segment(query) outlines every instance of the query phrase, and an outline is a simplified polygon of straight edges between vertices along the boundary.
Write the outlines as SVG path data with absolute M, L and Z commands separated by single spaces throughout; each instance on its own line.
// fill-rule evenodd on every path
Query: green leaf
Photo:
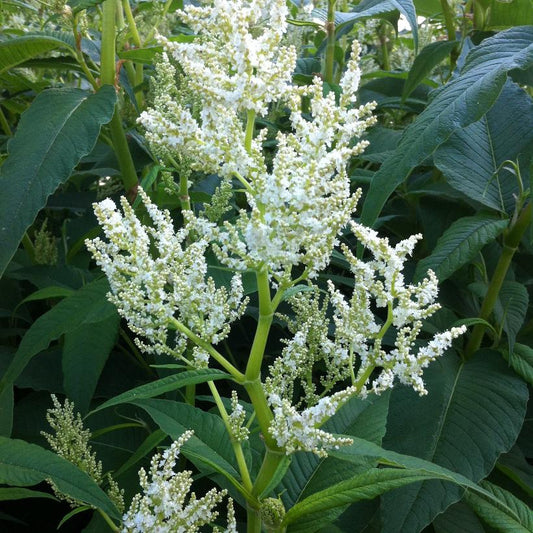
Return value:
M 398 185 L 402 183 L 416 166 L 421 164 L 429 156 L 455 132 L 481 119 L 492 106 L 498 97 L 507 79 L 507 73 L 514 69 L 526 69 L 533 65 L 533 26 L 521 26 L 505 31 L 485 40 L 481 44 L 470 51 L 459 76 L 434 92 L 434 98 L 423 113 L 406 130 L 395 153 L 386 160 L 374 177 L 368 194 L 363 206 L 361 221 L 368 226 L 373 225 L 386 201 Z
M 509 352 L 504 351 L 503 354 L 517 374 L 521 376 L 526 382 L 533 386 L 533 349 L 529 346 L 517 343 L 514 346 L 512 357 L 509 357 Z
M 71 289 L 64 287 L 54 286 L 50 286 L 36 291 L 24 299 L 18 306 L 31 301 L 48 300 L 46 299 L 63 298 L 72 295 L 74 291 Z
M 457 42 L 453 41 L 437 41 L 430 44 L 423 48 L 414 61 L 403 89 L 402 100 L 405 100 L 411 93 L 432 71 L 435 67 L 448 57 L 451 51 L 457 46 Z
M 429 269 L 434 271 L 439 281 L 443 281 L 451 276 L 454 272 L 474 259 L 484 246 L 492 241 L 506 229 L 508 221 L 490 214 L 482 213 L 471 217 L 464 217 L 454 222 L 439 239 L 431 255 L 419 262 L 415 272 L 414 279 L 419 281 L 424 277 Z
M 408 22 L 412 31 L 415 48 L 418 46 L 418 26 L 414 4 L 411 0 L 363 0 L 350 12 L 335 12 L 336 35 L 339 37 L 349 32 L 355 22 L 362 19 L 397 10 L 404 15 Z M 327 20 L 327 10 L 319 8 L 312 11 L 314 16 Z
M 464 498 L 467 504 L 490 526 L 494 528 L 501 533 L 533 533 L 533 511 L 522 501 L 509 492 L 487 481 L 479 483 L 485 490 L 493 495 L 496 499 L 489 499 L 484 495 L 467 491 Z
M 0 394 L 8 385 L 13 383 L 32 358 L 40 352 L 48 347 L 50 343 L 64 334 L 74 330 L 81 326 L 96 323 L 116 316 L 117 312 L 114 306 L 107 301 L 106 294 L 109 289 L 108 281 L 104 278 L 88 284 L 61 301 L 46 313 L 37 319 L 26 333 L 12 361 L 0 381 Z
M 506 280 L 502 285 L 494 308 L 494 312 L 496 319 L 507 335 L 508 341 L 508 349 L 510 354 L 513 354 L 516 337 L 524 322 L 528 308 L 529 300 L 528 291 L 524 285 L 515 281 Z
M 410 389 L 405 387 L 394 389 L 391 398 L 386 444 L 402 454 L 414 455 L 458 473 L 475 482 L 486 476 L 492 469 L 500 454 L 510 449 L 516 440 L 525 416 L 528 395 L 527 388 L 523 381 L 513 374 L 497 352 L 482 350 L 466 363 L 462 362 L 452 353 L 439 359 L 430 366 L 424 375 L 427 389 L 432 392 L 426 397 L 421 397 Z M 451 504 L 459 500 L 461 496 L 461 488 L 439 481 L 431 481 L 410 486 L 384 496 L 382 502 L 383 533 L 408 533 L 420 531 Z M 415 464 L 404 463 L 409 468 L 421 468 Z
M 459 502 L 449 507 L 444 513 L 439 515 L 432 524 L 436 533 L 487 533 L 476 515 L 464 502 Z
M 207 368 L 203 369 L 190 370 L 171 375 L 163 378 L 140 386 L 118 395 L 100 405 L 89 414 L 93 414 L 103 409 L 113 406 L 138 400 L 152 398 L 178 389 L 189 385 L 222 379 L 232 379 L 232 376 L 220 370 Z
M 24 488 L 16 487 L 10 487 L 6 488 L 0 488 L 0 501 L 7 501 L 24 499 L 31 498 L 40 498 L 51 499 L 57 502 L 57 499 L 51 494 L 39 491 Z
M 74 403 L 78 412 L 85 414 L 88 409 L 101 373 L 109 355 L 117 339 L 120 321 L 120 316 L 116 313 L 104 320 L 90 324 L 84 324 L 66 333 L 64 342 L 62 358 L 62 366 L 64 379 L 63 383 L 65 392 Z
M 60 48 L 66 48 L 73 54 L 75 54 L 74 47 L 74 42 L 70 43 L 65 37 L 57 32 L 57 35 L 53 34 L 48 35 L 42 34 L 29 34 L 7 40 L 0 42 L 0 73 L 8 69 L 18 65 L 28 60 L 45 53 Z M 70 41 L 72 38 L 69 34 Z
M 467 196 L 489 207 L 505 212 L 512 213 L 516 203 L 515 198 L 520 192 L 517 177 L 505 167 L 504 162 L 510 160 L 517 160 L 520 154 L 531 154 L 531 145 L 533 141 L 533 102 L 524 90 L 508 80 L 494 105 L 482 119 L 456 132 L 435 151 L 434 163 L 445 176 L 450 185 Z
M 102 489 L 85 473 L 69 462 L 52 452 L 33 444 L 27 443 L 21 440 L 11 439 L 0 437 L 0 483 L 18 486 L 34 485 L 46 480 L 51 480 L 55 483 L 59 490 L 77 500 L 101 509 L 114 519 L 120 519 L 120 515 L 112 502 Z
M 319 527 L 326 524 L 325 514 L 332 509 L 345 506 L 361 500 L 371 499 L 388 491 L 419 481 L 433 478 L 433 474 L 418 470 L 385 468 L 387 469 L 371 469 L 348 480 L 335 484 L 324 490 L 313 494 L 289 509 L 282 524 L 287 525 L 291 524 L 290 533 L 315 531 Z
M 8 386 L 0 394 L 0 435 L 7 437 L 11 436 L 13 424 L 14 395 L 13 386 Z
M 0 276 L 8 264 L 25 232 L 47 200 L 60 184 L 65 182 L 82 157 L 88 154 L 95 144 L 102 125 L 111 121 L 117 96 L 112 86 L 104 86 L 95 94 L 76 89 L 51 89 L 38 94 L 29 109 L 22 114 L 16 133 L 8 144 L 8 156 L 0 170 L 0 242 Z

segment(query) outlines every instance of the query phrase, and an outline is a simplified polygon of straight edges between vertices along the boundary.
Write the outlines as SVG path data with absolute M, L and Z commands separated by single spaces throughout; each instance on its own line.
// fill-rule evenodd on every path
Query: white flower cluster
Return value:
M 297 317 L 287 321 L 293 337 L 287 341 L 281 355 L 271 366 L 265 387 L 274 415 L 270 430 L 280 446 L 289 453 L 296 450 L 312 451 L 321 455 L 326 454 L 329 447 L 343 444 L 337 438 L 318 428 L 353 395 L 364 397 L 370 392 L 379 393 L 393 386 L 395 380 L 411 386 L 422 395 L 427 393 L 422 379 L 423 369 L 451 346 L 453 340 L 465 332 L 465 327 L 455 327 L 437 334 L 423 346 L 417 338 L 422 328 L 422 321 L 439 309 L 439 304 L 435 302 L 438 290 L 435 274 L 429 270 L 428 277 L 417 284 L 405 284 L 403 273 L 404 263 L 420 236 L 416 235 L 391 246 L 386 238 L 379 238 L 374 230 L 352 222 L 352 232 L 373 253 L 373 260 L 365 262 L 355 257 L 347 247 L 342 246 L 354 276 L 354 289 L 349 300 L 329 282 L 329 295 L 321 303 L 318 291 L 303 292 L 292 297 L 290 301 Z M 388 351 L 382 346 L 386 332 L 395 333 L 394 347 Z M 379 321 L 372 310 L 373 306 L 387 309 L 387 317 L 383 323 Z M 329 305 L 332 309 L 334 328 L 331 332 L 327 313 Z M 330 392 L 350 380 L 350 386 L 334 394 Z M 318 382 L 315 378 L 320 368 L 322 376 Z
M 451 346 L 452 340 L 466 332 L 465 326 L 452 328 L 448 331 L 435 335 L 425 347 L 417 347 L 416 340 L 422 328 L 423 320 L 435 313 L 440 307 L 436 300 L 438 293 L 438 281 L 433 271 L 428 271 L 428 277 L 417 284 L 405 284 L 403 270 L 406 257 L 411 254 L 421 235 L 414 235 L 392 247 L 386 238 L 380 238 L 374 230 L 353 222 L 351 226 L 355 236 L 373 254 L 373 260 L 363 261 L 355 257 L 347 247 L 343 246 L 344 253 L 350 263 L 355 283 L 351 299 L 347 301 L 341 293 L 330 284 L 329 289 L 334 310 L 335 334 L 336 342 L 346 347 L 348 353 L 356 355 L 360 364 L 355 381 L 366 385 L 361 391 L 362 395 L 369 390 L 378 393 L 392 387 L 395 379 L 414 388 L 420 394 L 427 394 L 422 378 L 423 369 Z M 396 334 L 393 349 L 387 352 L 382 347 L 383 336 L 393 327 Z M 371 304 L 387 308 L 387 320 L 379 325 L 371 309 Z M 369 379 L 373 369 L 382 369 L 374 380 Z
M 137 344 L 146 352 L 159 352 L 180 356 L 185 346 L 186 338 L 177 331 L 174 348 L 170 347 L 169 331 L 174 320 L 181 322 L 205 342 L 216 344 L 228 335 L 231 323 L 241 316 L 248 301 L 243 298 L 242 278 L 237 274 L 232 278 L 230 291 L 223 287 L 217 288 L 213 279 L 207 276 L 207 264 L 204 255 L 209 243 L 203 238 L 187 243 L 190 233 L 188 225 L 175 232 L 168 210 L 161 211 L 150 200 L 143 190 L 139 188 L 139 193 L 153 225 L 143 225 L 125 198 L 121 199 L 123 214 L 116 208 L 114 201 L 107 199 L 94 205 L 95 213 L 109 242 L 105 242 L 99 238 L 85 243 L 109 280 L 111 291 L 108 297 L 128 323 L 133 332 L 146 340 L 136 339 Z M 194 353 L 197 366 L 207 366 L 207 354 L 198 348 Z
M 198 500 L 194 492 L 189 493 L 193 480 L 191 471 L 174 472 L 174 468 L 182 446 L 192 435 L 193 431 L 187 431 L 165 451 L 161 454 L 157 454 L 152 458 L 149 476 L 143 468 L 139 472 L 140 484 L 144 493 L 135 495 L 129 509 L 123 518 L 122 533 L 193 533 L 199 531 L 201 527 L 209 524 L 216 519 L 219 513 L 214 509 L 223 499 L 227 495 L 225 490 L 219 491 L 212 489 L 204 496 Z M 237 533 L 232 501 L 228 501 L 228 526 L 224 531 L 228 533 Z
M 317 404 L 300 411 L 295 408 L 288 399 L 282 398 L 275 394 L 271 394 L 268 399 L 274 414 L 274 418 L 269 429 L 271 434 L 276 440 L 278 446 L 285 450 L 286 455 L 299 451 L 312 452 L 322 457 L 327 456 L 327 449 L 336 448 L 354 442 L 349 438 L 335 436 L 319 428 L 334 414 L 357 391 L 353 386 L 348 388 L 319 400 Z
M 290 278 L 290 268 L 298 264 L 304 265 L 312 278 L 328 264 L 331 251 L 337 243 L 337 235 L 347 223 L 355 209 L 359 194 L 352 195 L 346 169 L 350 157 L 361 153 L 368 144 L 363 140 L 351 146 L 352 139 L 360 137 L 364 131 L 375 120 L 369 116 L 372 106 L 352 107 L 359 80 L 357 65 L 357 46 L 355 45 L 347 70 L 341 81 L 343 92 L 340 98 L 340 105 L 336 105 L 334 92 L 324 96 L 322 82 L 317 77 L 312 87 L 294 88 L 287 98 L 292 128 L 290 133 L 279 132 L 277 136 L 277 149 L 269 172 L 263 160 L 258 172 L 247 176 L 250 182 L 247 196 L 251 211 L 242 210 L 235 225 L 228 224 L 215 235 L 219 242 L 218 255 L 221 261 L 235 268 L 256 268 L 266 264 L 278 279 Z M 310 97 L 310 120 L 301 112 L 303 96 Z
M 235 441 L 240 442 L 247 440 L 249 436 L 249 430 L 245 425 L 246 417 L 246 413 L 243 407 L 239 402 L 237 392 L 233 389 L 231 397 L 231 402 L 232 410 L 229 416 L 229 424 L 231 436 Z
M 159 80 L 166 88 L 158 88 L 153 108 L 141 114 L 140 120 L 152 145 L 161 152 L 168 152 L 187 160 L 194 169 L 210 173 L 217 173 L 227 179 L 235 176 L 244 184 L 250 209 L 242 210 L 235 224 L 226 223 L 222 228 L 203 220 L 198 221 L 197 231 L 219 243 L 214 249 L 223 264 L 237 270 L 267 268 L 280 281 L 289 279 L 292 266 L 303 264 L 311 278 L 326 266 L 340 230 L 346 225 L 355 208 L 359 194 L 352 195 L 346 169 L 349 158 L 364 151 L 367 142 L 357 140 L 374 121 L 370 113 L 374 105 L 354 106 L 360 77 L 358 65 L 359 46 L 354 42 L 352 55 L 340 84 L 342 92 L 337 105 L 333 91 L 324 96 L 323 82 L 317 77 L 311 87 L 296 87 L 289 83 L 295 66 L 296 56 L 293 48 L 279 45 L 287 26 L 287 10 L 285 0 L 216 0 L 212 6 L 186 7 L 181 16 L 200 36 L 192 43 L 186 44 L 163 41 L 166 51 L 160 70 Z M 262 149 L 266 128 L 254 139 L 243 121 L 265 113 L 270 102 L 281 102 L 290 109 L 291 132 L 277 134 L 277 148 L 271 165 L 267 165 Z M 168 56 L 172 56 L 187 76 L 185 82 L 194 96 L 194 105 L 175 100 L 176 90 L 172 86 L 176 71 Z M 304 103 L 310 100 L 309 114 L 303 114 Z

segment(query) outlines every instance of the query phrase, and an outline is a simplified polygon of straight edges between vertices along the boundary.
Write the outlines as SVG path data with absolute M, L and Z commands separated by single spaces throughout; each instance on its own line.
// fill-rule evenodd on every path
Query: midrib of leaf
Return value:
M 319 470 L 326 458 L 320 458 L 319 462 L 309 478 L 307 480 L 299 494 L 297 499 L 295 502 L 295 504 L 299 502 L 306 489 L 317 474 Z
M 496 158 L 493 139 L 487 115 L 485 115 L 482 119 L 483 126 L 486 128 L 487 136 L 489 143 L 493 165 L 494 170 L 494 174 L 491 180 L 488 180 L 486 185 L 485 192 L 487 191 L 492 179 L 495 179 L 497 183 L 500 203 L 500 206 L 504 212 L 505 210 L 505 206 L 502 193 L 501 188 L 499 177 L 497 173 L 498 166 Z

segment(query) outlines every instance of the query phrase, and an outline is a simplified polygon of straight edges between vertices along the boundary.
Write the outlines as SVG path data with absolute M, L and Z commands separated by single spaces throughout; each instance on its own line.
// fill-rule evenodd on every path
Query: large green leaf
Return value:
M 37 96 L 29 109 L 22 115 L 16 133 L 8 144 L 8 156 L 0 170 L 0 243 L 0 276 L 8 264 L 25 232 L 47 200 L 60 184 L 65 182 L 81 158 L 89 153 L 95 144 L 102 125 L 110 121 L 114 111 L 116 96 L 114 87 L 104 86 L 95 94 L 76 89 L 51 89 L 43 92 Z
M 64 388 L 67 395 L 75 404 L 78 411 L 84 415 L 87 411 L 97 385 L 98 380 L 117 338 L 120 320 L 118 313 L 114 313 L 104 320 L 89 324 L 84 324 L 70 331 L 66 331 L 62 357 L 62 365 L 64 381 Z
M 297 504 L 288 511 L 284 520 L 285 525 L 290 524 L 289 533 L 303 532 L 310 533 L 327 524 L 329 520 L 329 511 L 344 507 L 354 502 L 373 498 L 386 492 L 415 482 L 433 478 L 433 474 L 420 470 L 385 468 L 387 469 L 371 469 L 313 494 Z
M 430 44 L 423 48 L 414 61 L 409 73 L 403 89 L 402 99 L 405 100 L 411 93 L 431 72 L 434 68 L 444 60 L 457 45 L 456 41 L 437 41 Z
M 434 249 L 430 255 L 418 263 L 414 277 L 415 281 L 424 277 L 429 269 L 433 270 L 440 281 L 447 279 L 457 270 L 475 258 L 481 249 L 487 244 L 493 241 L 508 226 L 508 221 L 490 214 L 482 213 L 474 216 L 461 218 L 453 223 L 439 239 Z
M 374 177 L 362 210 L 362 222 L 368 225 L 373 225 L 386 201 L 398 185 L 404 181 L 415 167 L 419 165 L 455 132 L 481 119 L 492 106 L 498 97 L 507 79 L 508 72 L 514 69 L 526 69 L 533 65 L 533 26 L 524 26 L 510 29 L 485 40 L 468 54 L 460 75 L 435 92 L 433 99 L 427 108 L 407 129 L 393 155 L 386 160 Z
M 152 398 L 177 389 L 190 385 L 212 381 L 219 379 L 232 379 L 230 375 L 220 370 L 207 368 L 203 369 L 190 370 L 168 376 L 163 378 L 140 386 L 120 394 L 98 406 L 91 414 L 107 408 L 113 406 L 137 400 Z
M 511 493 L 491 483 L 485 481 L 480 484 L 485 490 L 493 495 L 497 499 L 487 498 L 487 495 L 467 491 L 465 495 L 465 500 L 470 506 L 482 519 L 482 520 L 501 533 L 533 533 L 533 512 L 531 508 Z
M 62 492 L 77 500 L 101 509 L 115 519 L 119 519 L 120 515 L 111 500 L 95 482 L 92 478 L 72 464 L 52 452 L 33 444 L 21 440 L 11 439 L 0 437 L 0 482 L 4 484 L 19 486 L 35 485 L 45 480 L 52 480 Z
M 515 205 L 515 198 L 519 193 L 519 187 L 516 176 L 505 168 L 501 168 L 503 162 L 510 160 L 516 160 L 520 154 L 531 154 L 531 144 L 533 140 L 533 102 L 526 92 L 514 83 L 507 81 L 495 104 L 481 120 L 455 132 L 435 153 L 434 158 L 435 165 L 443 172 L 449 184 L 469 197 L 494 209 L 502 211 L 512 212 Z
M 57 33 L 58 34 L 28 34 L 0 42 L 0 73 L 33 58 L 55 49 L 62 48 L 66 48 L 75 55 L 74 48 L 75 44 L 70 34 L 65 34 L 71 39 L 65 39 L 65 35 Z
M 415 8 L 412 0 L 363 0 L 355 6 L 351 12 L 335 12 L 335 20 L 337 36 L 343 35 L 350 31 L 356 21 L 366 18 L 394 11 L 398 11 L 405 16 L 413 33 L 413 37 L 416 48 L 418 45 L 418 27 Z M 313 15 L 321 18 L 327 21 L 327 10 L 319 8 L 313 11 Z
M 510 369 L 498 353 L 485 350 L 479 352 L 466 363 L 462 362 L 452 353 L 441 358 L 431 365 L 424 376 L 430 394 L 426 397 L 421 397 L 408 388 L 398 388 L 392 392 L 387 432 L 385 444 L 401 453 L 416 456 L 461 474 L 476 483 L 490 472 L 500 454 L 510 449 L 516 440 L 524 419 L 528 396 L 527 387 Z M 451 504 L 460 499 L 461 489 L 441 480 L 414 484 L 384 496 L 382 501 L 383 533 L 407 533 L 420 531 Z M 417 467 L 412 464 L 405 464 L 409 468 Z
M 105 298 L 109 288 L 108 281 L 104 278 L 88 284 L 64 299 L 35 321 L 24 336 L 18 349 L 11 363 L 0 381 L 0 394 L 6 386 L 12 384 L 33 357 L 48 347 L 51 342 L 64 334 L 75 330 L 79 327 L 101 322 L 102 320 L 113 319 L 117 314 L 115 307 Z

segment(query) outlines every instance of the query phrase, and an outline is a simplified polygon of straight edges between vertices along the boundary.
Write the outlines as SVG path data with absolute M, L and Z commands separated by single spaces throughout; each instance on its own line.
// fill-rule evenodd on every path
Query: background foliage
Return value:
M 349 166 L 351 182 L 364 188 L 361 220 L 396 241 L 419 231 L 425 236 L 410 266 L 410 275 L 417 281 L 432 267 L 442 284 L 440 300 L 444 307 L 426 325 L 428 333 L 462 323 L 470 327 L 464 343 L 432 365 L 425 376 L 429 395 L 423 398 L 402 386 L 383 396 L 351 401 L 328 424 L 328 430 L 353 436 L 356 442 L 325 459 L 299 452 L 265 493 L 281 497 L 287 509 L 288 531 L 443 533 L 533 532 L 533 423 L 528 399 L 533 381 L 533 315 L 531 309 L 533 237 L 530 200 L 533 147 L 533 25 L 532 1 L 364 0 L 358 3 L 339 0 L 316 8 L 312 20 L 302 20 L 297 4 L 291 4 L 294 26 L 292 36 L 301 51 L 293 80 L 305 85 L 321 74 L 334 92 L 353 38 L 363 43 L 361 102 L 377 101 L 378 124 L 368 133 L 369 149 Z M 136 473 L 158 447 L 192 427 L 197 431 L 182 451 L 202 486 L 209 477 L 242 502 L 225 473 L 238 477 L 230 442 L 220 418 L 214 415 L 204 382 L 227 376 L 220 370 L 192 371 L 177 367 L 168 358 L 141 356 L 115 309 L 104 297 L 109 287 L 82 244 L 99 232 L 90 204 L 97 199 L 126 193 L 134 202 L 137 182 L 180 221 L 180 177 L 185 170 L 151 154 L 136 119 L 149 101 L 153 61 L 161 49 L 153 38 L 158 30 L 186 43 L 191 33 L 171 13 L 181 2 L 122 2 L 110 36 L 105 24 L 106 4 L 97 0 L 44 3 L 2 0 L 0 44 L 0 274 L 0 481 L 1 519 L 8 531 L 53 531 L 70 508 L 56 500 L 43 481 L 50 478 L 63 490 L 117 518 L 117 510 L 98 486 L 85 474 L 48 450 L 40 432 L 47 429 L 45 414 L 52 393 L 72 399 L 92 432 L 92 444 L 105 466 L 126 489 L 127 501 L 138 490 Z M 237 365 L 244 359 L 255 321 L 252 305 L 226 343 Z M 63 531 L 104 531 L 101 516 L 87 508 L 63 524 Z M 190 196 L 196 210 L 209 200 L 220 179 L 216 176 L 195 176 Z M 320 278 L 349 286 L 348 264 L 340 252 L 334 252 L 330 269 Z M 273 109 L 265 123 L 271 134 L 287 127 L 286 109 Z M 245 451 L 257 468 L 262 451 L 261 436 L 254 432 Z M 285 334 L 280 322 L 268 342 L 267 354 L 278 354 Z M 229 277 L 213 258 L 209 272 L 219 284 L 229 284 Z M 196 407 L 185 396 L 185 386 L 197 385 Z M 245 277 L 245 291 L 254 299 L 255 279 Z M 405 470 L 368 468 L 379 464 L 403 466 Z

